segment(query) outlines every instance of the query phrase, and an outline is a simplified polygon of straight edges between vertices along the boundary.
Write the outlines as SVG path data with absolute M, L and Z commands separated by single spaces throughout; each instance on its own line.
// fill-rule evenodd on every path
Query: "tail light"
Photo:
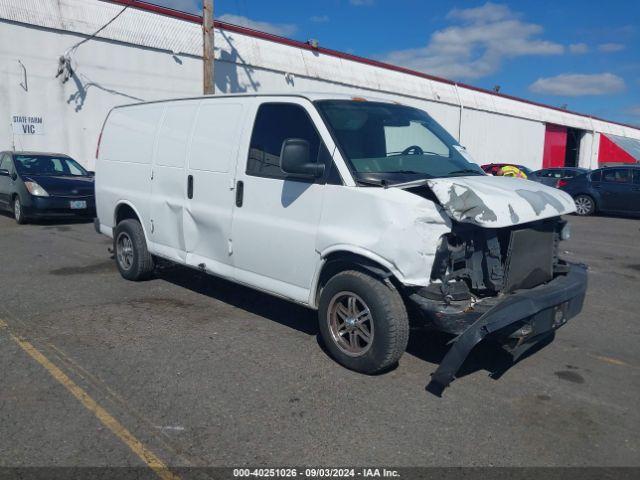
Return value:
M 568 183 L 568 181 L 564 179 L 559 179 L 556 184 L 556 188 L 560 188 L 566 186 Z

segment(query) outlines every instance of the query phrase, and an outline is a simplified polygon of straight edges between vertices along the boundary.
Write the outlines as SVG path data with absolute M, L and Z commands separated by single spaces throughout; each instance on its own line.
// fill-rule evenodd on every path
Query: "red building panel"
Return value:
M 636 159 L 603 134 L 600 135 L 600 140 L 598 156 L 598 160 L 600 164 L 621 163 L 637 163 Z
M 567 140 L 567 128 L 565 127 L 551 124 L 547 124 L 546 126 L 543 161 L 543 168 L 563 167 L 565 164 Z

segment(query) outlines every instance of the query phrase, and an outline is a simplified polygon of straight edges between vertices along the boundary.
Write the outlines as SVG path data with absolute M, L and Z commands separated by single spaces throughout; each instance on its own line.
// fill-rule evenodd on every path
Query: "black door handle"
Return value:
M 192 199 L 193 197 L 193 177 L 192 175 L 188 175 L 187 190 L 187 195 L 189 199 Z
M 243 181 L 237 181 L 236 188 L 236 206 L 238 207 L 242 207 L 243 203 L 244 184 Z

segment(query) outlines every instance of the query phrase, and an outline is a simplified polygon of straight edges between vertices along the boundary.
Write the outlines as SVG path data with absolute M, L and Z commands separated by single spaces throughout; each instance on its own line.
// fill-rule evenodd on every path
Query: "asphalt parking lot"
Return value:
M 109 240 L 94 233 L 92 224 L 51 223 L 19 226 L 10 217 L 0 216 L 0 466 L 144 466 L 140 451 L 169 466 L 314 465 L 481 466 L 640 466 L 640 307 L 640 219 L 570 217 L 574 237 L 563 245 L 564 256 L 590 265 L 590 285 L 584 312 L 560 330 L 554 342 L 511 368 L 495 381 L 487 372 L 503 362 L 500 352 L 488 347 L 480 348 L 464 367 L 464 373 L 439 399 L 425 391 L 427 380 L 446 350 L 443 339 L 413 331 L 409 348 L 396 369 L 379 376 L 362 376 L 338 366 L 318 345 L 315 313 L 281 300 L 182 268 L 164 267 L 153 280 L 136 284 L 121 279 L 108 252 Z

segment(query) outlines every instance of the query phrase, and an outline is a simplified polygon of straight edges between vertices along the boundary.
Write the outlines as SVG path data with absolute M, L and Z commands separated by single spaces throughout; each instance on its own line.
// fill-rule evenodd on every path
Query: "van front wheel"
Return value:
M 326 348 L 339 363 L 350 369 L 367 374 L 374 374 L 385 370 L 397 362 L 406 349 L 409 333 L 409 320 L 404 303 L 399 293 L 394 287 L 359 271 L 344 271 L 331 278 L 322 291 L 319 303 L 319 329 Z
M 123 278 L 134 281 L 144 280 L 150 277 L 154 269 L 154 263 L 152 257 L 148 251 L 144 234 L 142 227 L 138 221 L 133 219 L 126 219 L 117 224 L 114 235 L 114 248 L 116 263 L 119 271 Z

